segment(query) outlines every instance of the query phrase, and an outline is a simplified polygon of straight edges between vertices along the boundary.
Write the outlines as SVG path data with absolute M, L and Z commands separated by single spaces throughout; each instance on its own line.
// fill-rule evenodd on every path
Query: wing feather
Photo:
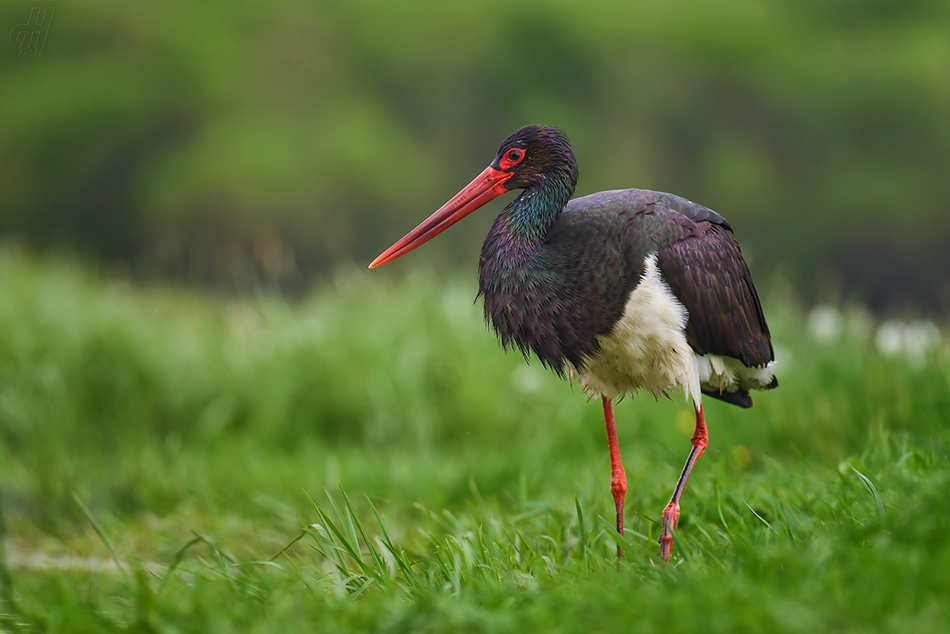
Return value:
M 689 313 L 686 334 L 688 343 L 698 354 L 714 354 L 736 358 L 748 367 L 763 367 L 775 358 L 769 331 L 751 275 L 737 243 L 722 225 L 701 221 L 694 224 L 696 228 L 681 239 L 658 250 L 657 254 L 660 271 L 673 292 Z

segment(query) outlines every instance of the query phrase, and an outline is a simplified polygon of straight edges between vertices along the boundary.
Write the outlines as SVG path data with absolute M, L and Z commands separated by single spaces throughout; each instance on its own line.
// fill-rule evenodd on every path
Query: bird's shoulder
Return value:
M 641 189 L 621 189 L 604 191 L 572 199 L 564 209 L 565 219 L 574 222 L 608 222 L 621 218 L 628 222 L 632 221 L 646 225 L 658 225 L 663 224 L 687 226 L 691 223 L 706 223 L 719 226 L 731 232 L 732 228 L 727 220 L 714 211 L 680 196 L 663 192 Z
M 600 192 L 573 199 L 569 202 L 549 235 L 550 242 L 558 244 L 561 251 L 577 257 L 592 248 L 597 249 L 599 259 L 624 261 L 632 274 L 642 272 L 642 261 L 647 256 L 685 241 L 694 246 L 710 247 L 719 241 L 730 242 L 732 227 L 723 217 L 710 209 L 673 194 L 641 189 L 625 189 Z M 711 239 L 695 241 L 707 237 Z

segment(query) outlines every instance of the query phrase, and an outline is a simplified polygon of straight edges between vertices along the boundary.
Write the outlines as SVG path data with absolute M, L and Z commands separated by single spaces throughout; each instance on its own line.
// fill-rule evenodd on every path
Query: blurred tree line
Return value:
M 473 2 L 312 1 L 170 0 L 160 3 L 122 3 L 94 0 L 58 2 L 40 55 L 22 56 L 14 36 L 35 3 L 16 0 L 0 5 L 0 28 L 15 30 L 0 57 L 0 233 L 47 249 L 65 246 L 149 275 L 229 286 L 260 284 L 294 290 L 341 261 L 367 262 L 436 208 L 487 164 L 504 136 L 525 123 L 556 124 L 570 135 L 582 172 L 577 194 L 628 186 L 671 191 L 711 207 L 730 219 L 760 279 L 778 270 L 808 295 L 853 293 L 875 306 L 950 311 L 950 173 L 950 4 L 945 0 L 707 0 Z M 416 257 L 473 270 L 479 246 L 494 213 L 486 212 L 457 227 Z

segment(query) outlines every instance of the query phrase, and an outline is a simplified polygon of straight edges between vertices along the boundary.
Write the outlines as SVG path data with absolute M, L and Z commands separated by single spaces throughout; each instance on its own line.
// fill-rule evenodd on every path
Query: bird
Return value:
M 617 533 L 624 535 L 624 504 L 627 482 L 617 438 L 613 402 L 644 390 L 656 397 L 681 389 L 696 414 L 689 455 L 661 517 L 660 556 L 669 563 L 683 491 L 696 462 L 709 444 L 702 399 L 704 395 L 745 409 L 753 405 L 750 390 L 768 390 L 778 386 L 770 333 L 756 289 L 729 222 L 710 209 L 673 194 L 641 189 L 618 189 L 572 198 L 578 179 L 578 165 L 566 134 L 554 126 L 526 125 L 504 140 L 488 167 L 433 214 L 370 263 L 372 269 L 412 251 L 499 195 L 521 190 L 494 221 L 480 251 L 478 296 L 483 298 L 484 314 L 505 350 L 517 348 L 528 360 L 532 351 L 542 365 L 563 378 L 577 380 L 590 399 L 600 396 L 606 425 Z

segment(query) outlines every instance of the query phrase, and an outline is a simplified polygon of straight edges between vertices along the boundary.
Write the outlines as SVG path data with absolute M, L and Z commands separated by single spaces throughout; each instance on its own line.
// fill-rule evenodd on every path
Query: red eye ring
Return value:
M 506 170 L 520 163 L 524 159 L 525 151 L 519 148 L 512 148 L 505 153 L 499 163 L 501 169 Z

